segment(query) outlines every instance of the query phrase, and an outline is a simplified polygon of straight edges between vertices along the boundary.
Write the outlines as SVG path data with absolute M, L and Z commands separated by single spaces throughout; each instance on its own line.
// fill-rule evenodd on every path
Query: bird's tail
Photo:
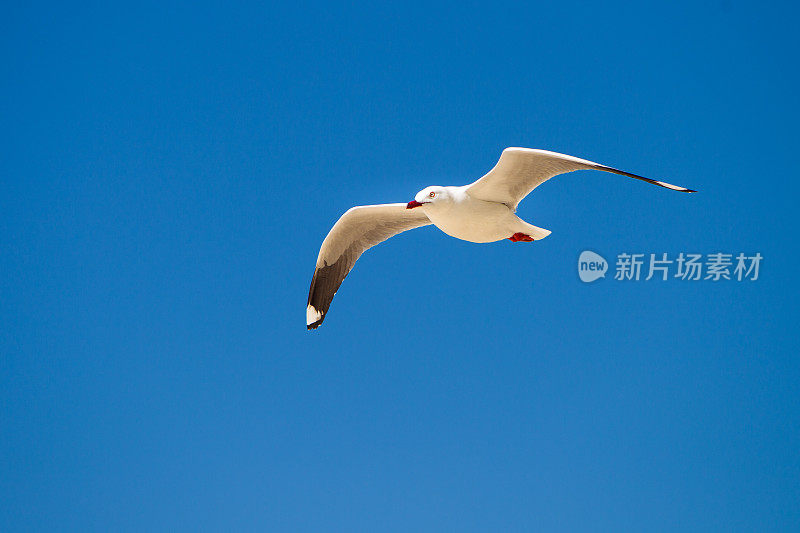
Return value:
M 514 230 L 528 235 L 537 241 L 546 237 L 551 234 L 551 231 L 540 227 L 535 226 L 526 222 L 519 218 L 518 229 Z

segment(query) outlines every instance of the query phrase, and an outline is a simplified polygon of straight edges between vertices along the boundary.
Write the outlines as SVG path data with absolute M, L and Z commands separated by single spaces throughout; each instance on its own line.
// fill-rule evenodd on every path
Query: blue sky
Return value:
M 600 530 L 795 531 L 800 527 L 800 429 L 796 228 L 798 104 L 796 5 L 719 2 L 648 6 L 620 3 L 332 5 L 234 3 L 28 4 L 9 6 L 0 25 L 2 138 L 0 214 L 0 319 L 0 529 L 7 531 L 97 530 L 454 531 Z M 322 328 L 305 331 L 307 289 L 320 243 L 339 215 L 352 205 L 408 201 L 427 184 L 468 184 L 491 168 L 506 145 L 564 152 L 701 191 L 687 196 L 614 175 L 579 171 L 547 182 L 521 204 L 521 217 L 554 233 L 542 242 L 477 245 L 448 238 L 433 227 L 407 232 L 366 253 L 341 288 Z M 613 261 L 618 253 L 761 253 L 764 257 L 758 281 L 579 282 L 576 257 L 588 248 Z

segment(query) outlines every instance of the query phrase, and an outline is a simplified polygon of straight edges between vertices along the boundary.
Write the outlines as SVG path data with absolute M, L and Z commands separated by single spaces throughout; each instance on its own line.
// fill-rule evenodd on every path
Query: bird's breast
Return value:
M 466 201 L 452 204 L 443 209 L 430 209 L 426 213 L 431 222 L 447 235 L 466 241 L 478 243 L 494 242 L 508 237 L 508 219 L 514 215 L 506 205 L 492 202 L 471 199 Z

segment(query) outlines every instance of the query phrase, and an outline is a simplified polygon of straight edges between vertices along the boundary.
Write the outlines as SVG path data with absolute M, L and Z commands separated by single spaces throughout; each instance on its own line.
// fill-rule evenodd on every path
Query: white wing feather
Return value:
M 491 171 L 472 184 L 468 186 L 467 191 L 470 195 L 478 199 L 506 204 L 512 209 L 516 209 L 519 202 L 540 184 L 557 175 L 578 170 L 589 169 L 605 171 L 626 176 L 680 192 L 695 192 L 693 190 L 650 179 L 576 157 L 544 150 L 510 147 L 503 151 L 498 162 Z
M 397 203 L 354 207 L 347 211 L 334 225 L 322 243 L 311 284 L 307 306 L 307 329 L 314 329 L 322 323 L 333 298 L 339 287 L 362 253 L 372 247 L 401 232 L 430 224 L 430 221 L 421 209 L 407 209 L 405 204 Z

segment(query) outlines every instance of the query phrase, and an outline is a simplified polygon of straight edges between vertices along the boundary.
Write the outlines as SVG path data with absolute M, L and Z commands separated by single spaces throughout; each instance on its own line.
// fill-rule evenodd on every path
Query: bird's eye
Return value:
M 429 197 L 432 198 L 434 198 L 436 194 L 436 193 L 432 191 L 432 192 L 429 193 Z

